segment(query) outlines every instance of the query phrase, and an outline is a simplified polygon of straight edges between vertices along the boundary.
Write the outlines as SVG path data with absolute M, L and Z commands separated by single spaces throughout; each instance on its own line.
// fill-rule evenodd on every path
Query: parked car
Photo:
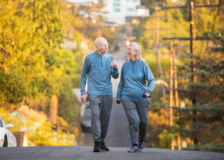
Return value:
M 90 132 L 91 130 L 91 109 L 89 104 L 87 103 L 85 106 L 84 111 L 81 122 L 81 128 L 83 132 Z
M 13 128 L 14 126 L 11 124 L 5 124 L 1 117 L 0 118 L 0 147 L 16 147 L 17 145 L 15 136 L 10 132 L 9 128 Z

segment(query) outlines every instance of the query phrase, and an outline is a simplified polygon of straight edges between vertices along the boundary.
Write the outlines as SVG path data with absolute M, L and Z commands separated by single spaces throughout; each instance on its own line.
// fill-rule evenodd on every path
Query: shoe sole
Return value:
M 137 152 L 142 152 L 144 150 L 137 150 Z
M 130 151 L 127 152 L 129 153 L 134 153 L 139 151 L 135 150 L 134 152 Z
M 106 152 L 111 151 L 109 150 L 102 150 L 101 148 L 101 151 Z

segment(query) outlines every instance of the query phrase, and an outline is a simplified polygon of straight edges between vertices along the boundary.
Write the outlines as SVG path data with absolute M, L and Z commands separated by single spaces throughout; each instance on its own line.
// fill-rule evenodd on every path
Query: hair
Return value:
M 99 42 L 102 41 L 106 41 L 107 43 L 107 40 L 103 37 L 98 37 L 95 41 L 94 43 L 97 48 Z
M 129 46 L 132 46 L 130 45 L 134 46 L 134 48 L 137 52 L 136 56 L 136 60 L 141 60 L 141 49 L 138 43 L 136 42 L 131 42 Z M 129 57 L 128 60 L 130 60 Z

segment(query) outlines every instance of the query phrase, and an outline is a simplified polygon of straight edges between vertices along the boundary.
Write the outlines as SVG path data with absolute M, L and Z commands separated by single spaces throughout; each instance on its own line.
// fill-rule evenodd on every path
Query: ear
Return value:
M 138 58 L 138 52 L 139 51 L 135 50 L 136 55 L 135 56 L 137 60 Z

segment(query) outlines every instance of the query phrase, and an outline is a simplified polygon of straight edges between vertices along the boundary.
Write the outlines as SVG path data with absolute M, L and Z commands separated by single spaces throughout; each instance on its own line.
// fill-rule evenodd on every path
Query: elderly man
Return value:
M 82 72 L 81 79 L 81 99 L 84 104 L 87 100 L 87 96 L 85 92 L 86 81 L 86 77 L 88 74 L 88 98 L 91 109 L 91 115 L 92 133 L 94 141 L 94 147 L 93 152 L 109 151 L 104 142 L 109 124 L 110 114 L 112 106 L 112 89 L 111 76 L 116 79 L 119 75 L 117 65 L 114 60 L 114 59 L 111 55 L 107 53 L 108 49 L 108 44 L 106 39 L 102 37 L 95 39 L 96 51 L 86 56 Z

